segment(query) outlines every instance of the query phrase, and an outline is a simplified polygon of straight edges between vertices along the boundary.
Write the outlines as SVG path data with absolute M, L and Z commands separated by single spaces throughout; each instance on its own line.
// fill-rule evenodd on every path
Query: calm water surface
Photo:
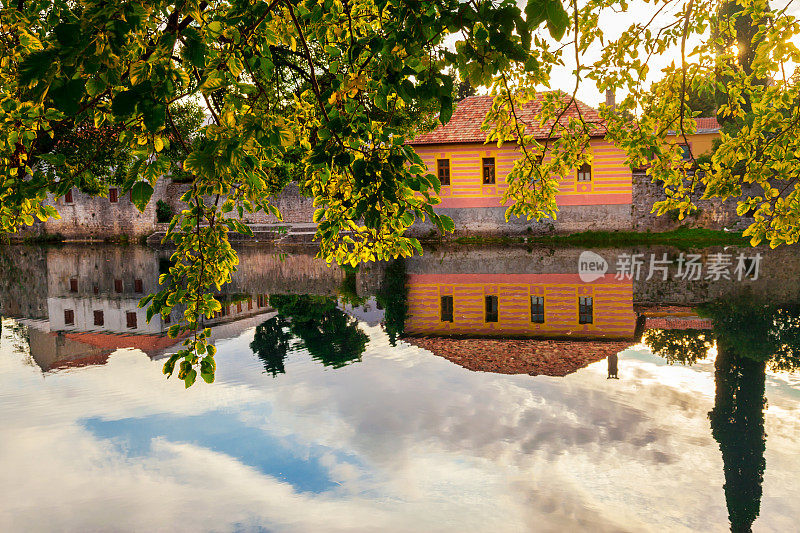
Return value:
M 764 256 L 760 281 L 614 281 L 613 258 L 626 250 L 597 250 L 613 266 L 602 288 L 576 280 L 578 250 L 434 250 L 397 268 L 375 265 L 354 275 L 324 266 L 309 253 L 282 254 L 259 249 L 243 249 L 241 270 L 223 298 L 230 308 L 211 323 L 218 348 L 216 382 L 183 389 L 181 381 L 164 379 L 160 368 L 174 341 L 162 336 L 167 324 L 130 321 L 141 293 L 152 290 L 169 254 L 136 248 L 14 248 L 1 250 L 3 314 L 0 353 L 0 531 L 598 531 L 795 531 L 800 520 L 800 375 L 793 370 L 800 355 L 799 258 L 787 251 Z M 545 298 L 547 322 L 515 321 L 514 312 L 527 314 L 531 295 Z M 581 296 L 593 298 L 592 325 L 579 324 L 570 305 Z M 482 311 L 487 295 L 499 297 L 499 322 L 488 324 Z M 453 323 L 441 323 L 440 297 L 454 295 Z

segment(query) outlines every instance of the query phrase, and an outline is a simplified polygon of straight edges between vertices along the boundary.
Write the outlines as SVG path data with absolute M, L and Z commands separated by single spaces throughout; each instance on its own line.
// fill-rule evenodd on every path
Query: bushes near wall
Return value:
M 168 203 L 163 200 L 158 200 L 156 207 L 156 219 L 158 223 L 166 223 L 172 220 L 173 215 L 173 211 L 171 207 Z

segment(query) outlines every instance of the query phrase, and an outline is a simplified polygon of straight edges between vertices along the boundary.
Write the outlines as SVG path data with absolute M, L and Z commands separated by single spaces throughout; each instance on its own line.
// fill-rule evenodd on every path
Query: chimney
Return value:
M 610 108 L 613 112 L 616 106 L 615 101 L 615 93 L 614 89 L 609 89 L 607 90 L 606 91 L 606 106 Z

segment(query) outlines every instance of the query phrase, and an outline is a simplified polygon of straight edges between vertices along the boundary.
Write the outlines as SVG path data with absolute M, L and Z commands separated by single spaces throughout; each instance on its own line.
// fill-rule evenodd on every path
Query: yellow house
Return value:
M 631 230 L 634 226 L 632 206 L 636 201 L 631 169 L 624 152 L 605 139 L 602 121 L 597 110 L 579 101 L 571 105 L 561 119 L 566 121 L 579 115 L 587 122 L 596 124 L 595 133 L 590 139 L 591 163 L 575 169 L 566 175 L 557 177 L 559 189 L 555 199 L 559 209 L 556 220 L 546 219 L 539 222 L 516 218 L 506 221 L 502 197 L 507 187 L 505 177 L 522 154 L 512 142 L 500 147 L 485 142 L 487 132 L 480 129 L 495 97 L 480 95 L 466 98 L 459 103 L 450 121 L 428 133 L 418 136 L 410 142 L 430 172 L 435 173 L 442 184 L 437 212 L 453 219 L 457 231 L 464 233 L 478 233 L 571 232 L 593 230 Z M 520 119 L 526 123 L 526 131 L 543 141 L 551 134 L 551 124 L 539 125 L 539 118 L 544 92 L 518 112 Z M 714 118 L 698 121 L 698 132 L 690 137 L 689 144 L 695 156 L 709 151 L 714 137 L 718 135 L 719 126 Z M 432 229 L 426 225 L 414 226 L 418 234 Z M 669 138 L 669 142 L 684 144 L 682 139 Z

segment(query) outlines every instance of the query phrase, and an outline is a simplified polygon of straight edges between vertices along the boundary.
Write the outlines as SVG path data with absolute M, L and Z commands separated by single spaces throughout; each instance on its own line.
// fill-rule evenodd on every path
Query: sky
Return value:
M 631 25 L 637 22 L 642 23 L 650 19 L 658 8 L 654 3 L 641 0 L 632 0 L 625 12 L 615 12 L 608 10 L 602 13 L 599 20 L 599 25 L 602 29 L 607 40 L 616 39 Z M 575 79 L 574 75 L 575 63 L 574 52 L 571 50 L 564 55 L 565 66 L 554 70 L 552 80 L 552 88 L 559 88 L 571 92 L 575 85 Z M 577 95 L 578 99 L 590 105 L 595 106 L 605 101 L 605 94 L 601 94 L 593 80 L 582 80 Z M 653 57 L 648 64 L 650 68 L 650 78 L 658 80 L 662 69 L 670 65 L 674 61 L 680 61 L 680 50 L 676 48 L 662 55 Z M 787 13 L 791 14 L 796 17 L 800 14 L 800 4 L 794 5 L 792 0 L 781 0 L 770 4 L 774 10 L 779 10 L 790 4 Z M 581 64 L 590 64 L 600 58 L 600 46 L 595 46 L 581 57 Z M 656 20 L 653 27 L 658 27 L 658 22 L 667 22 L 673 20 L 676 9 L 664 11 Z M 562 40 L 562 43 L 572 41 L 571 37 L 568 33 Z M 795 43 L 800 47 L 800 38 L 794 38 Z M 618 99 L 624 97 L 624 92 L 617 94 Z M 520 0 L 519 5 L 527 3 Z M 685 4 L 681 1 L 679 5 Z

